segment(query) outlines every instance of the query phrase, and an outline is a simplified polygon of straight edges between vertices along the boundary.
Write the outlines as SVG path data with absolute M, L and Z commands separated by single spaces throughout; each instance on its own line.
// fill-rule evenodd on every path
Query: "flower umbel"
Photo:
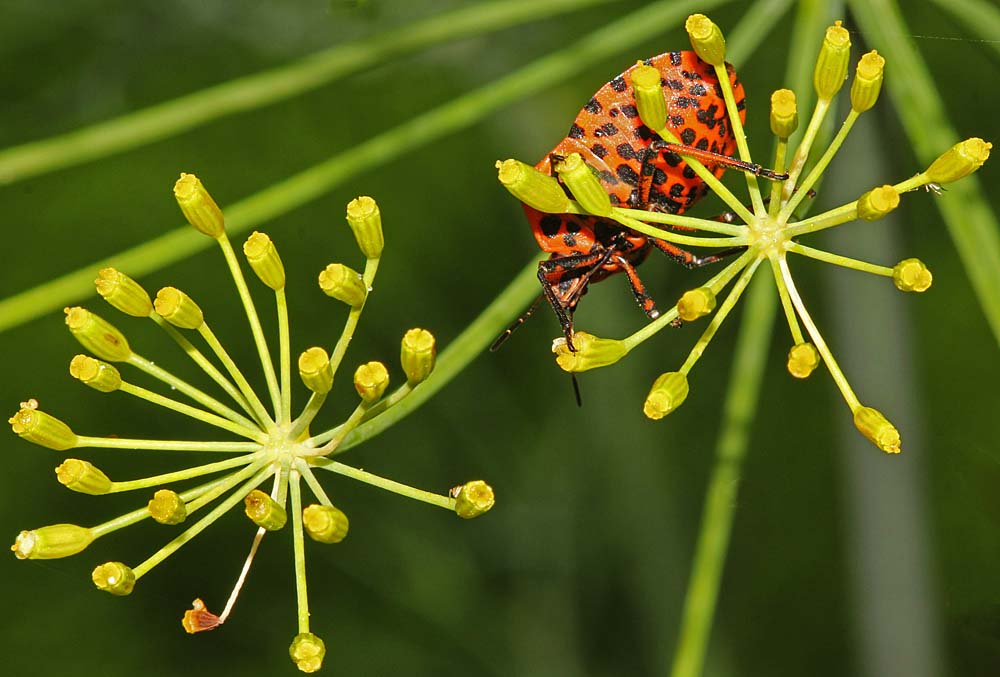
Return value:
M 173 540 L 136 566 L 113 561 L 98 565 L 91 576 L 96 587 L 111 594 L 125 596 L 143 576 L 241 502 L 248 517 L 257 527 L 246 563 L 221 614 L 213 614 L 199 598 L 184 615 L 182 626 L 190 633 L 213 629 L 227 620 L 264 534 L 291 524 L 298 605 L 298 629 L 289 651 L 292 659 L 303 673 L 321 668 L 327 646 L 311 630 L 306 588 L 304 535 L 321 544 L 339 543 L 348 535 L 348 517 L 331 500 L 315 475 L 320 470 L 342 475 L 452 511 L 464 519 L 483 514 L 494 504 L 492 490 L 482 481 L 467 482 L 465 491 L 437 494 L 409 487 L 332 459 L 364 439 L 357 429 L 399 403 L 433 373 L 435 353 L 434 335 L 424 329 L 410 329 L 401 341 L 403 384 L 389 393 L 389 369 L 375 360 L 358 366 L 353 381 L 361 401 L 338 426 L 313 434 L 309 427 L 330 392 L 371 290 L 384 246 L 380 211 L 372 197 L 360 197 L 348 206 L 348 221 L 366 261 L 362 273 L 332 263 L 319 278 L 323 291 L 349 305 L 345 326 L 330 352 L 316 346 L 304 351 L 298 362 L 300 376 L 312 395 L 297 416 L 292 415 L 292 365 L 284 268 L 273 241 L 265 234 L 254 232 L 243 247 L 250 266 L 262 283 L 274 291 L 278 320 L 278 364 L 276 368 L 237 256 L 226 234 L 224 215 L 196 176 L 184 173 L 174 189 L 178 202 L 192 226 L 218 242 L 231 273 L 249 322 L 268 392 L 261 399 L 211 329 L 203 312 L 192 298 L 174 286 L 161 289 L 153 299 L 137 282 L 111 267 L 99 272 L 97 291 L 115 308 L 132 317 L 148 317 L 162 328 L 226 395 L 225 403 L 140 355 L 113 324 L 84 308 L 66 308 L 66 322 L 76 339 L 95 356 L 76 355 L 69 366 L 72 376 L 101 393 L 126 393 L 244 438 L 240 441 L 203 441 L 136 439 L 79 435 L 61 420 L 37 408 L 36 400 L 27 400 L 9 421 L 14 432 L 30 442 L 58 451 L 89 448 L 196 451 L 231 455 L 227 459 L 141 479 L 116 482 L 88 461 L 68 457 L 55 469 L 60 484 L 80 493 L 96 495 L 151 489 L 141 508 L 93 527 L 59 524 L 21 532 L 11 550 L 20 559 L 58 558 L 80 553 L 98 538 L 148 518 L 180 530 Z M 136 368 L 192 401 L 193 405 L 131 383 L 122 372 L 128 366 Z M 184 490 L 170 488 L 177 483 L 218 474 L 216 478 Z M 200 335 L 214 360 L 187 338 L 191 331 Z M 303 479 L 317 502 L 304 507 L 301 484 Z
M 850 409 L 859 431 L 887 454 L 901 451 L 899 433 L 880 412 L 863 404 L 852 389 L 806 307 L 792 277 L 788 259 L 793 254 L 889 278 L 900 291 L 924 292 L 934 279 L 924 263 L 911 257 L 893 266 L 876 265 L 799 244 L 799 237 L 859 219 L 874 222 L 898 207 L 901 194 L 927 187 L 929 193 L 978 170 L 990 155 L 991 144 L 976 137 L 962 141 L 940 156 L 927 170 L 899 183 L 874 187 L 854 201 L 809 218 L 798 218 L 797 212 L 830 163 L 859 116 L 876 104 L 883 82 L 885 59 L 873 50 L 859 60 L 849 92 L 851 108 L 837 134 L 822 153 L 812 154 L 817 134 L 849 72 L 850 33 L 837 22 L 828 28 L 813 72 L 817 102 L 799 146 L 790 149 L 789 140 L 799 122 L 794 92 L 782 88 L 771 97 L 771 129 L 777 137 L 769 202 L 765 200 L 755 173 L 746 171 L 750 208 L 715 178 L 697 158 L 678 151 L 688 165 L 733 211 L 733 219 L 728 223 L 660 212 L 609 206 L 594 190 L 589 171 L 571 156 L 557 170 L 570 204 L 552 212 L 582 214 L 611 220 L 631 230 L 681 246 L 725 248 L 743 252 L 716 275 L 685 293 L 674 307 L 631 336 L 613 341 L 578 332 L 577 351 L 555 346 L 559 367 L 571 373 L 611 364 L 667 326 L 682 320 L 689 323 L 711 314 L 708 325 L 679 369 L 659 376 L 645 401 L 645 414 L 654 420 L 668 415 L 685 401 L 689 374 L 762 263 L 773 274 L 793 340 L 787 368 L 795 378 L 807 378 L 821 361 L 826 366 Z M 715 69 L 740 157 L 740 161 L 753 165 L 725 64 L 725 40 L 717 26 L 702 14 L 689 17 L 687 27 L 695 52 Z M 657 69 L 639 65 L 633 72 L 632 85 L 637 113 L 654 138 L 675 141 L 665 124 Z M 527 176 L 526 166 L 508 159 L 501 168 L 501 182 L 524 202 L 522 184 L 544 186 L 546 207 L 558 203 L 551 177 L 520 177 L 520 185 L 504 179 L 504 168 L 516 167 Z M 707 233 L 712 237 L 691 235 L 691 231 Z

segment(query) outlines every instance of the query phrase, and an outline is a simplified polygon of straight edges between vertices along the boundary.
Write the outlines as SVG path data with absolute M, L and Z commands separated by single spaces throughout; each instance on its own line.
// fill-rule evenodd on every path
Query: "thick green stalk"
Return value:
M 162 103 L 67 133 L 9 148 L 0 152 L 0 185 L 10 183 L 104 157 L 178 134 L 222 117 L 262 107 L 317 88 L 338 78 L 399 56 L 444 42 L 491 31 L 602 3 L 609 0 L 516 0 L 476 5 L 440 15 L 368 38 L 335 47 L 310 55 L 290 64 L 232 80 Z
M 349 179 L 479 121 L 504 106 L 559 83 L 587 66 L 654 36 L 682 21 L 690 12 L 707 10 L 728 0 L 659 0 L 607 25 L 501 79 L 438 106 L 331 158 L 225 208 L 227 232 L 231 237 L 276 218 L 319 197 Z M 187 225 L 147 242 L 0 301 L 0 331 L 89 297 L 94 293 L 93 271 L 108 266 L 126 270 L 134 277 L 139 277 L 183 259 L 209 246 L 213 241 Z

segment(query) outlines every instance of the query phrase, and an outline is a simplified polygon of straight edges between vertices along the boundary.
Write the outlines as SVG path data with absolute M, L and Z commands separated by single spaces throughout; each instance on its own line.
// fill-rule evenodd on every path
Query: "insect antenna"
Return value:
M 512 333 L 524 323 L 533 313 L 544 298 L 544 294 L 540 294 L 532 303 L 526 311 L 520 316 L 492 342 L 489 348 L 489 352 L 495 352 L 505 343 Z

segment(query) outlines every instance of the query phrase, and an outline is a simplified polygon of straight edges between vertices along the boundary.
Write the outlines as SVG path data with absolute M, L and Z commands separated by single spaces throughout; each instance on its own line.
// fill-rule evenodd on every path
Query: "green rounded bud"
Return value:
M 118 362 L 125 361 L 131 356 L 132 352 L 124 335 L 115 327 L 95 314 L 81 307 L 69 307 L 64 309 L 66 316 L 66 323 L 71 332 L 84 348 L 98 357 L 111 362 Z
M 348 224 L 353 232 L 359 248 L 367 259 L 380 259 L 384 246 L 384 238 L 379 207 L 374 199 L 368 196 L 361 196 L 348 203 L 346 212 Z
M 689 36 L 692 46 L 699 57 L 708 64 L 720 66 L 724 64 L 726 48 L 724 36 L 718 26 L 710 19 L 702 14 L 693 14 L 688 17 L 685 24 L 685 28 Z
M 901 439 L 898 430 L 878 411 L 870 407 L 860 406 L 854 412 L 853 416 L 855 425 L 861 433 L 880 449 L 887 453 L 901 453 Z
M 354 376 L 354 385 L 364 404 L 370 405 L 378 401 L 383 395 L 389 384 L 389 374 L 384 364 L 377 361 L 372 361 L 358 366 Z
M 489 511 L 495 503 L 495 497 L 493 489 L 482 480 L 474 480 L 454 489 L 452 493 L 456 500 L 455 505 L 455 511 L 458 516 L 464 519 L 471 519 L 479 516 Z
M 75 555 L 88 547 L 95 537 L 91 529 L 70 524 L 57 524 L 29 531 L 21 531 L 11 549 L 18 559 L 55 559 Z
M 701 287 L 685 292 L 678 301 L 676 305 L 678 312 L 678 316 L 682 321 L 692 322 L 711 313 L 716 308 L 716 296 L 710 288 L 706 287 Z
M 555 169 L 574 197 L 587 213 L 601 216 L 607 216 L 611 214 L 612 205 L 606 190 L 590 166 L 585 162 L 580 154 L 575 152 L 570 154 L 561 162 L 556 165 Z
M 328 355 L 322 347 L 312 347 L 303 352 L 300 356 L 298 362 L 299 375 L 308 389 L 315 393 L 322 395 L 327 393 L 331 390 L 333 382 L 333 374 L 331 369 Z
M 979 169 L 988 158 L 993 144 L 978 138 L 969 138 L 955 145 L 935 160 L 926 171 L 925 175 L 930 182 L 941 184 L 952 182 L 965 177 Z
M 874 50 L 862 56 L 857 65 L 855 78 L 852 84 L 850 94 L 852 109 L 859 113 L 865 112 L 874 106 L 879 96 L 884 76 L 885 59 Z
M 661 130 L 665 128 L 667 116 L 666 101 L 662 89 L 661 79 L 662 75 L 657 68 L 638 62 L 631 72 L 631 79 L 636 106 L 643 124 L 651 130 Z
M 55 469 L 58 481 L 63 485 L 76 492 L 92 495 L 105 495 L 112 489 L 112 481 L 100 470 L 87 461 L 72 458 L 66 460 Z
M 885 185 L 871 190 L 863 194 L 858 200 L 858 218 L 865 221 L 873 221 L 883 217 L 898 207 L 900 200 L 899 194 L 893 186 Z
M 285 272 L 282 262 L 274 244 L 267 234 L 254 231 L 243 245 L 243 250 L 248 262 L 255 273 L 262 282 L 273 290 L 283 289 L 285 285 Z
M 199 306 L 185 293 L 174 287 L 164 287 L 158 291 L 154 303 L 155 311 L 172 325 L 185 329 L 199 329 L 204 323 L 204 315 Z
M 829 100 L 839 91 L 846 79 L 849 64 L 851 43 L 849 32 L 841 26 L 841 21 L 836 21 L 834 25 L 827 28 L 826 34 L 819 53 L 814 72 L 814 86 L 820 99 Z
M 933 277 L 931 272 L 921 260 L 914 258 L 909 258 L 898 263 L 893 269 L 893 280 L 895 285 L 899 290 L 907 292 L 924 292 L 932 285 Z
M 317 542 L 331 544 L 341 542 L 347 535 L 349 528 L 349 520 L 343 512 L 332 506 L 313 504 L 303 509 L 303 524 L 308 535 Z
M 299 633 L 294 639 L 289 648 L 290 657 L 301 672 L 312 673 L 317 671 L 321 668 L 325 654 L 325 644 L 319 637 L 312 633 Z
M 436 356 L 435 338 L 429 331 L 418 328 L 414 328 L 407 331 L 401 342 L 401 364 L 410 386 L 415 386 L 424 381 L 430 374 L 434 367 Z
M 144 288 L 131 278 L 114 268 L 108 267 L 99 271 L 95 284 L 96 290 L 107 302 L 120 311 L 135 317 L 147 317 L 153 312 L 153 306 L 149 295 Z
M 133 570 L 123 563 L 111 561 L 98 566 L 92 571 L 92 581 L 99 590 L 118 596 L 127 596 L 133 591 L 136 580 Z
M 645 401 L 643 410 L 645 415 L 652 420 L 661 419 L 675 410 L 685 401 L 689 391 L 687 376 L 680 372 L 669 372 L 663 374 L 656 379 Z
M 341 264 L 330 264 L 319 274 L 319 286 L 325 294 L 354 308 L 359 308 L 364 304 L 368 292 L 361 274 L 348 267 Z
M 158 523 L 166 525 L 175 525 L 184 522 L 187 516 L 186 504 L 179 494 L 169 489 L 162 489 L 155 492 L 153 499 L 148 502 L 147 507 L 151 518 Z
M 585 332 L 574 332 L 573 341 L 575 351 L 571 350 L 565 338 L 561 337 L 553 342 L 552 351 L 555 355 L 558 366 L 565 371 L 572 373 L 585 371 L 614 364 L 626 355 L 629 350 L 626 344 L 621 340 L 600 338 Z
M 771 97 L 770 127 L 772 132 L 781 139 L 786 139 L 794 133 L 798 126 L 797 103 L 795 93 L 789 89 L 779 89 L 774 92 Z
M 799 379 L 804 379 L 810 376 L 820 363 L 820 354 L 812 343 L 804 342 L 795 345 L 789 350 L 787 361 L 787 369 L 792 376 Z
M 285 509 L 265 492 L 255 488 L 244 499 L 246 515 L 257 525 L 269 531 L 279 530 L 286 524 L 287 516 Z
M 496 162 L 499 180 L 509 192 L 526 205 L 542 212 L 555 214 L 569 212 L 572 208 L 570 201 L 558 180 L 541 172 L 528 164 L 512 159 Z
M 78 443 L 77 435 L 62 421 L 40 410 L 22 406 L 20 410 L 7 421 L 12 427 L 13 432 L 28 441 L 54 450 L 61 451 L 76 447 Z
M 70 375 L 92 388 L 101 392 L 114 392 L 120 388 L 122 381 L 119 371 L 113 365 L 79 353 L 70 362 Z
M 198 177 L 192 174 L 182 173 L 174 187 L 174 195 L 187 221 L 195 228 L 204 234 L 214 238 L 218 238 L 224 235 L 225 222 L 221 210 L 207 191 Z

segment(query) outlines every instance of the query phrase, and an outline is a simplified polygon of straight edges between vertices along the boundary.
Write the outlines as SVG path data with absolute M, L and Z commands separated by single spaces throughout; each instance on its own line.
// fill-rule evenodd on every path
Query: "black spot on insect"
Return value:
M 601 242 L 608 242 L 615 237 L 621 232 L 619 227 L 613 222 L 610 223 L 606 220 L 603 219 L 596 222 L 593 229 L 596 239 Z
M 635 138 L 639 139 L 646 142 L 653 140 L 653 133 L 649 128 L 644 125 L 641 125 L 634 129 L 634 134 Z
M 707 151 L 709 144 L 707 138 L 701 137 L 703 138 L 699 139 L 695 145 L 696 148 L 703 151 Z
M 626 116 L 630 118 L 640 117 L 636 106 L 632 105 L 623 105 L 621 108 L 621 112 Z
M 665 195 L 659 192 L 655 192 L 650 195 L 650 202 L 652 203 L 665 212 L 677 214 L 680 210 L 681 212 L 685 206 L 684 204 Z
M 576 238 L 571 234 L 567 233 L 563 235 L 563 242 L 565 246 L 571 248 L 576 245 Z
M 675 198 L 682 197 L 684 189 L 684 185 L 680 183 L 675 183 L 670 186 L 669 191 L 669 195 Z
M 728 127 L 725 120 L 718 120 L 718 135 L 720 139 L 727 137 Z
M 630 194 L 627 203 L 630 207 L 634 208 L 639 206 L 640 202 L 639 198 L 638 189 L 633 189 Z
M 673 51 L 669 53 L 669 58 L 672 65 L 677 66 L 681 65 L 682 59 L 680 51 Z
M 602 170 L 598 175 L 601 181 L 606 184 L 613 185 L 617 185 L 618 181 L 612 173 L 608 170 Z
M 698 83 L 691 85 L 688 91 L 691 95 L 701 97 L 707 95 L 707 90 L 705 86 L 701 83 Z
M 603 145 L 599 143 L 596 143 L 591 146 L 591 151 L 599 158 L 603 159 L 608 153 L 607 148 Z
M 670 123 L 673 127 L 677 127 L 681 126 L 684 122 L 683 116 L 677 115 L 671 115 L 669 119 Z
M 742 99 L 736 103 L 736 107 L 738 111 L 744 110 L 746 106 L 746 104 L 745 99 Z
M 670 151 L 664 154 L 664 160 L 668 166 L 677 167 L 681 163 L 682 159 L 680 155 L 672 151 Z
M 643 60 L 643 63 L 648 66 L 652 66 L 652 59 L 650 58 L 648 58 Z
M 635 170 L 630 165 L 623 163 L 618 166 L 616 170 L 617 175 L 620 180 L 625 183 L 633 186 L 637 186 L 639 182 L 639 177 Z
M 583 128 L 578 125 L 574 123 L 570 128 L 568 135 L 568 137 L 576 139 L 581 138 L 585 135 Z
M 627 160 L 635 158 L 636 154 L 633 148 L 627 143 L 623 143 L 616 146 L 616 151 L 622 158 Z
M 683 83 L 679 80 L 675 79 L 670 79 L 665 81 L 665 86 L 669 87 L 671 90 L 678 91 L 682 90 L 684 87 Z
M 709 147 L 710 152 L 717 154 L 721 154 L 721 148 L 717 142 L 716 141 L 712 141 L 710 148 Z
M 612 193 L 609 196 L 611 203 L 614 207 L 621 203 L 617 195 Z
M 600 113 L 603 109 L 603 107 L 599 101 L 595 98 L 591 98 L 589 102 L 584 106 L 584 111 L 585 109 L 588 113 L 595 114 Z
M 610 81 L 609 83 L 613 90 L 617 92 L 624 92 L 627 88 L 627 84 L 623 76 L 619 75 Z
M 610 117 L 615 118 L 619 116 L 620 112 L 618 108 L 613 108 L 609 110 L 609 113 Z
M 683 144 L 689 146 L 693 144 L 696 138 L 696 134 L 694 130 L 690 128 L 685 128 L 681 133 L 680 138 Z
M 668 179 L 667 175 L 662 169 L 656 168 L 653 174 L 652 183 L 657 186 L 665 183 Z
M 581 225 L 577 220 L 567 219 L 565 226 L 568 233 L 574 234 L 578 233 L 581 229 Z
M 594 131 L 594 136 L 612 136 L 618 133 L 618 129 L 613 123 L 609 122 L 602 125 Z
M 682 172 L 683 176 L 688 179 L 694 179 L 696 176 L 696 174 L 692 168 L 688 166 L 685 166 Z
M 702 76 L 698 73 L 685 70 L 681 70 L 681 75 L 685 78 L 691 80 L 702 80 Z
M 540 226 L 543 234 L 547 237 L 554 237 L 558 233 L 563 222 L 562 218 L 558 216 L 550 214 L 546 214 L 540 220 Z
M 683 109 L 690 107 L 697 108 L 697 102 L 686 97 L 675 97 L 672 102 L 675 107 Z

